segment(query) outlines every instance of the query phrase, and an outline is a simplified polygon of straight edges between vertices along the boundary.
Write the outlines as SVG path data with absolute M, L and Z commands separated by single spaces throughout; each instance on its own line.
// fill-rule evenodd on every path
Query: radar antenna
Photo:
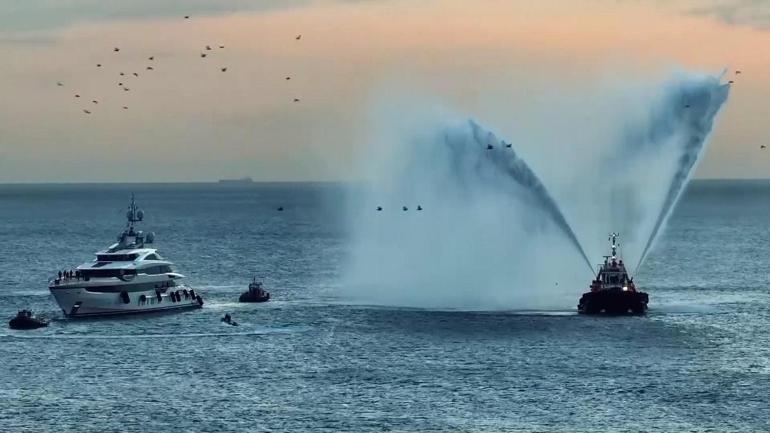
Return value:
M 126 229 L 118 237 L 118 243 L 115 247 L 116 249 L 129 247 L 142 248 L 144 244 L 144 234 L 140 231 L 134 231 L 134 227 L 135 223 L 141 222 L 144 216 L 144 212 L 138 208 L 135 202 L 135 196 L 132 192 L 131 200 L 126 214 L 127 220 Z
M 135 196 L 132 192 L 131 201 L 128 207 L 127 218 L 127 228 L 129 232 L 133 232 L 134 223 L 142 221 L 143 217 L 143 213 L 136 205 L 135 200 Z

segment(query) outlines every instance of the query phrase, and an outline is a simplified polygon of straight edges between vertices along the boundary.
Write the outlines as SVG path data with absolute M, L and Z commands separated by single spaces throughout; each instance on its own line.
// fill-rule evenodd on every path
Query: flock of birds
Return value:
M 762 144 L 759 146 L 760 150 L 764 150 L 768 147 L 766 145 Z M 740 70 L 735 70 L 734 73 L 737 77 L 737 75 L 741 75 L 742 71 Z M 728 84 L 734 84 L 735 81 L 734 80 L 730 80 L 729 79 Z M 689 104 L 687 107 L 689 108 Z
M 499 144 L 504 148 L 508 149 L 512 149 L 512 143 L 507 143 L 503 139 Z M 487 151 L 495 149 L 495 145 L 491 144 L 492 143 L 487 143 L 486 148 Z M 379 212 L 385 209 L 381 206 L 377 206 L 375 210 Z M 406 206 L 402 206 L 402 211 L 408 211 L 410 207 Z M 419 204 L 416 208 L 417 211 L 422 211 L 423 207 Z M 283 208 L 280 208 L 278 210 L 282 212 Z
M 507 143 L 501 140 L 500 145 L 508 149 L 512 149 L 512 143 Z M 486 146 L 487 151 L 494 150 L 495 146 L 489 142 Z M 383 211 L 383 206 L 377 206 L 376 209 L 378 211 Z M 736 70 L 734 75 L 739 75 L 742 73 L 741 70 Z M 424 210 L 419 204 L 416 209 L 418 211 Z M 409 210 L 407 206 L 403 206 L 402 209 L 404 212 Z M 734 80 L 729 80 L 727 84 L 734 84 Z M 760 145 L 760 149 L 766 149 L 766 145 Z M 690 108 L 690 104 L 686 104 L 684 108 Z M 279 210 L 283 210 L 283 208 L 279 208 Z
M 280 212 L 284 212 L 284 208 L 283 206 L 279 206 L 276 210 Z M 422 211 L 423 207 L 419 204 L 416 208 L 417 211 Z M 378 211 L 382 211 L 385 209 L 381 206 L 377 206 L 376 209 Z M 406 206 L 402 206 L 402 211 L 407 211 L 410 209 Z
M 422 211 L 423 209 L 421 205 L 418 205 L 416 208 L 417 211 Z M 384 210 L 382 206 L 377 206 L 376 210 L 378 211 L 382 211 Z M 402 206 L 402 211 L 407 211 L 410 209 L 406 206 Z
M 128 80 L 132 77 L 137 78 L 140 76 L 138 72 L 132 72 L 129 74 L 120 70 L 118 76 L 122 78 L 117 79 L 117 86 L 125 92 L 132 91 L 128 84 Z M 204 59 L 208 57 L 211 51 L 216 51 L 213 46 L 207 44 L 201 51 L 200 58 Z M 146 58 L 150 63 L 145 67 L 145 71 L 155 71 L 154 65 L 155 55 L 151 55 Z M 228 66 L 220 66 L 219 69 L 223 74 L 228 71 Z M 93 114 L 91 109 L 83 108 L 82 111 L 87 115 Z M 121 51 L 120 47 L 114 47 L 112 53 L 118 53 Z M 100 101 L 96 99 L 91 100 L 92 105 L 98 105 Z M 58 81 L 56 86 L 63 87 L 66 86 L 62 81 Z M 225 45 L 220 44 L 216 45 L 220 50 L 225 49 Z M 73 98 L 80 99 L 81 93 L 75 93 Z M 96 68 L 103 68 L 103 63 L 96 63 Z M 295 37 L 297 41 L 301 40 L 302 35 L 300 34 Z M 127 110 L 130 108 L 126 105 L 122 105 L 122 110 Z M 190 15 L 184 15 L 185 21 L 190 19 Z M 300 98 L 294 98 L 293 102 L 300 102 Z M 285 76 L 286 81 L 291 80 L 291 76 Z
M 125 92 L 129 92 L 132 89 L 128 87 L 127 74 L 121 70 L 118 74 L 120 78 L 116 85 Z M 207 44 L 201 51 L 200 58 L 204 59 L 209 57 L 209 52 L 216 50 L 211 45 Z M 513 143 L 507 143 L 501 140 L 501 144 L 504 148 L 511 149 Z M 146 71 L 155 71 L 154 63 L 150 63 L 145 68 Z M 496 149 L 493 144 L 488 143 L 486 147 L 487 151 Z M 228 71 L 228 66 L 222 66 L 218 69 L 223 73 Z M 87 108 L 81 109 L 87 116 L 93 113 Z M 150 62 L 155 62 L 155 56 L 151 55 L 146 58 Z M 113 53 L 120 53 L 120 47 L 113 47 Z M 94 99 L 90 101 L 94 105 L 98 105 L 100 100 Z M 132 72 L 131 75 L 135 78 L 139 77 L 139 72 Z M 302 38 L 302 34 L 295 36 L 295 40 L 300 41 Z M 217 44 L 219 50 L 225 49 L 225 45 Z M 63 87 L 65 83 L 58 81 L 56 86 Z M 423 208 L 419 204 L 415 209 L 420 212 Z M 383 206 L 377 206 L 376 211 L 383 211 Z M 78 99 L 82 97 L 79 93 L 75 93 L 74 97 Z M 406 206 L 402 206 L 402 211 L 407 211 L 410 209 Z M 99 68 L 103 67 L 102 63 L 97 63 L 95 67 Z M 735 76 L 739 75 L 743 72 L 736 69 Z M 128 105 L 122 105 L 122 110 L 128 110 Z M 300 98 L 293 98 L 294 103 L 300 102 Z M 766 149 L 766 145 L 762 144 L 759 149 L 763 150 Z M 285 76 L 286 81 L 291 80 L 291 76 Z M 189 20 L 190 16 L 185 14 L 184 19 Z M 734 84 L 734 80 L 729 80 L 727 84 Z M 283 211 L 284 207 L 279 207 L 276 211 Z M 689 108 L 689 103 L 684 107 Z

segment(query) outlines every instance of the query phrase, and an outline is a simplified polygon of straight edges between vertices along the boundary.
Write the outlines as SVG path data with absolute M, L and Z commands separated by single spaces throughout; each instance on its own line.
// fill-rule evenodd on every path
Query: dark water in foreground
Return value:
M 346 255 L 345 234 L 338 211 L 328 203 L 340 202 L 341 190 L 335 185 L 259 185 L 249 189 L 222 188 L 215 185 L 91 186 L 0 186 L 0 240 L 5 252 L 0 263 L 0 317 L 7 319 L 24 306 L 55 319 L 49 328 L 26 333 L 0 328 L 0 432 L 216 432 L 543 431 L 547 432 L 602 431 L 770 431 L 770 289 L 770 228 L 770 183 L 698 183 L 687 192 L 661 241 L 636 279 L 650 294 L 653 310 L 644 318 L 585 318 L 570 311 L 534 313 L 500 312 L 448 312 L 347 305 L 334 297 L 340 266 Z M 207 302 L 203 310 L 178 314 L 82 321 L 63 320 L 44 283 L 52 271 L 90 260 L 92 252 L 109 244 L 122 227 L 124 205 L 132 190 L 149 216 L 146 229 L 158 232 L 158 246 L 201 291 Z M 275 300 L 261 306 L 233 303 L 253 274 L 263 275 Z M 242 326 L 229 328 L 219 321 L 224 312 L 231 312 Z

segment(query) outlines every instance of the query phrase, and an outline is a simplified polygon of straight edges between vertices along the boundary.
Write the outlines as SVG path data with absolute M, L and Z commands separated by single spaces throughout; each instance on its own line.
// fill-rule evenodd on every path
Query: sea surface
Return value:
M 341 184 L 260 184 L 235 188 L 212 184 L 162 185 L 0 185 L 0 318 L 10 319 L 20 307 L 53 319 L 49 328 L 31 331 L 0 330 L 0 432 L 611 432 L 770 432 L 770 182 L 699 181 L 690 185 L 657 246 L 634 280 L 650 294 L 652 308 L 646 317 L 595 318 L 578 316 L 573 310 L 468 312 L 376 307 L 348 303 L 337 295 L 341 268 L 348 254 Z M 52 273 L 92 259 L 93 252 L 110 244 L 123 228 L 126 203 L 133 191 L 146 214 L 145 230 L 157 232 L 157 246 L 204 296 L 205 308 L 190 312 L 106 319 L 66 320 L 45 285 Z M 267 304 L 237 304 L 236 299 L 254 275 L 261 277 L 274 298 Z M 219 319 L 228 311 L 241 325 L 225 326 Z

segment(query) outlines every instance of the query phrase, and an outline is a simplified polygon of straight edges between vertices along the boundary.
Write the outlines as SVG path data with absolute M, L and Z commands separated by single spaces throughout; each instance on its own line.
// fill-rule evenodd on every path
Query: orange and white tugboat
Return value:
M 590 291 L 583 294 L 578 305 L 578 313 L 582 314 L 637 315 L 643 314 L 647 311 L 648 297 L 647 293 L 637 291 L 633 279 L 628 274 L 622 259 L 617 257 L 617 249 L 619 245 L 617 241 L 618 233 L 612 233 L 609 238 L 611 242 L 611 256 L 604 256 L 604 263 L 599 266 L 598 274 L 590 286 Z

